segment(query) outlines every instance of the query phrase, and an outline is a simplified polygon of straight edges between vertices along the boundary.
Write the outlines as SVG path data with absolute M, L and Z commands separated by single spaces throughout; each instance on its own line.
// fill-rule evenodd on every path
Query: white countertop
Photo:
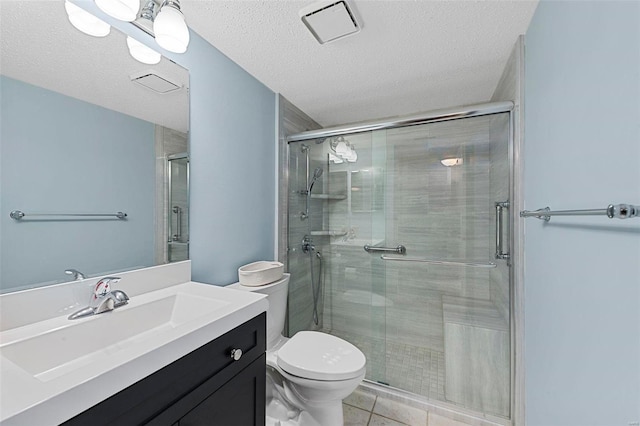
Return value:
M 131 385 L 261 313 L 266 311 L 268 303 L 263 295 L 188 281 L 131 297 L 130 303 L 111 312 L 71 321 L 64 315 L 6 330 L 0 332 L 0 420 L 3 425 L 24 425 L 57 424 L 69 419 Z M 23 345 L 20 350 L 30 350 L 30 337 L 51 334 L 66 335 L 65 330 L 84 322 L 89 329 L 109 333 L 109 327 L 122 326 L 122 318 L 130 318 L 134 309 L 156 302 L 154 306 L 179 296 L 215 305 L 214 310 L 198 309 L 196 315 L 191 310 L 187 316 L 173 312 L 172 320 L 161 324 L 151 322 L 148 331 L 135 334 L 120 342 L 109 342 L 107 346 L 97 350 L 81 348 L 92 352 L 54 368 L 33 362 L 26 357 L 16 358 L 18 345 Z M 46 338 L 47 345 L 54 346 L 56 339 Z M 57 348 L 49 352 L 60 356 L 61 350 Z M 79 343 L 59 341 L 60 345 Z M 42 347 L 42 351 L 46 353 L 48 347 Z

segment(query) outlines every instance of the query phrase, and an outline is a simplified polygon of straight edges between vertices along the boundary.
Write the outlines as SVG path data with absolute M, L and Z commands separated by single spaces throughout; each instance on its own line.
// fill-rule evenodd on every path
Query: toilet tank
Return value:
M 227 287 L 243 291 L 249 291 L 267 295 L 269 306 L 267 310 L 267 350 L 278 340 L 282 333 L 284 326 L 286 312 L 286 308 L 288 292 L 288 285 L 291 274 L 285 273 L 281 279 L 273 283 L 260 286 L 244 286 L 237 282 Z

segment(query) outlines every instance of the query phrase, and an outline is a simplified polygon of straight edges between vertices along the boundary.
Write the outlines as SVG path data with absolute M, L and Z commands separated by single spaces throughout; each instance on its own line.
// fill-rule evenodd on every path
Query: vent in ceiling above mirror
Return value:
M 183 85 L 180 83 L 172 81 L 168 77 L 161 76 L 152 71 L 148 71 L 131 76 L 131 81 L 155 92 L 161 94 L 169 93 L 181 89 Z

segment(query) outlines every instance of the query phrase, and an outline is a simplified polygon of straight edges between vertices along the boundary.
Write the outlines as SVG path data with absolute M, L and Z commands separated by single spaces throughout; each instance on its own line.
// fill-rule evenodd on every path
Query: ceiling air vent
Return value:
M 299 13 L 303 22 L 320 44 L 324 44 L 359 32 L 361 28 L 356 19 L 354 8 L 347 3 L 347 1 L 323 0 L 314 3 L 302 9 Z
M 182 84 L 171 81 L 167 78 L 159 75 L 153 71 L 148 71 L 140 73 L 131 76 L 131 81 L 160 94 L 166 94 L 178 90 L 182 88 Z

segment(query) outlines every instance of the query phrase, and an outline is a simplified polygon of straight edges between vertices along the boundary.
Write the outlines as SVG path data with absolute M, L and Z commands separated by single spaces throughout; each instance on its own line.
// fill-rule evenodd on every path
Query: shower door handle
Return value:
M 367 244 L 363 247 L 365 251 L 369 253 L 376 252 L 391 252 L 399 254 L 405 254 L 406 252 L 406 247 L 402 245 L 398 245 L 397 247 L 375 247 Z
M 509 260 L 510 258 L 510 254 L 504 251 L 503 219 L 504 210 L 507 209 L 508 210 L 510 205 L 508 200 L 503 202 L 496 202 L 495 204 L 496 224 L 495 222 L 496 234 L 496 251 L 495 255 L 496 259 Z
M 172 210 L 173 214 L 174 212 L 176 216 L 176 233 L 172 236 L 172 240 L 175 241 L 180 241 L 182 237 L 182 208 L 178 206 L 174 206 Z

